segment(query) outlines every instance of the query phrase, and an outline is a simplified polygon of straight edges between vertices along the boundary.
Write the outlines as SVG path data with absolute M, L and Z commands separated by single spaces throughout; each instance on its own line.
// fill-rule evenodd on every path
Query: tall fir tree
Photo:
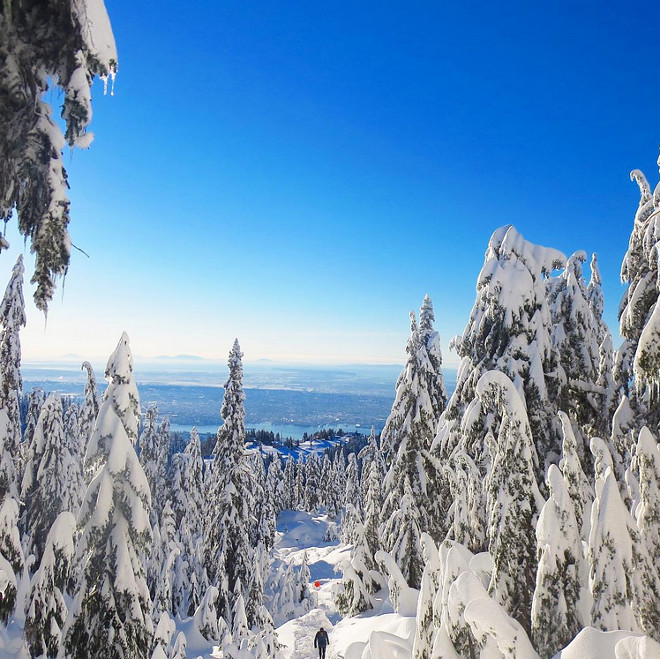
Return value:
M 219 614 L 228 622 L 231 618 L 237 596 L 237 584 L 248 584 L 254 550 L 251 544 L 251 513 L 254 507 L 250 462 L 244 452 L 245 434 L 245 420 L 242 357 L 243 356 L 237 339 L 230 352 L 228 360 L 229 375 L 224 387 L 224 396 L 221 409 L 223 424 L 218 431 L 207 497 L 208 504 L 205 528 L 205 560 L 210 580 L 219 590 L 217 605 Z
M 21 357 L 20 330 L 26 323 L 22 288 L 24 268 L 22 255 L 19 255 L 0 305 L 0 388 L 0 501 L 8 493 L 18 499 L 20 485 L 21 457 L 21 433 L 20 400 L 22 393 L 22 378 L 20 369 Z
M 399 503 L 406 495 L 405 487 L 409 487 L 412 498 L 410 502 L 418 510 L 409 512 L 419 525 L 419 530 L 438 536 L 446 534 L 443 511 L 447 505 L 448 492 L 443 472 L 437 470 L 428 457 L 438 422 L 446 401 L 441 365 L 439 340 L 432 324 L 434 316 L 430 300 L 427 296 L 422 307 L 420 325 L 418 329 L 415 313 L 411 312 L 410 336 L 406 345 L 407 362 L 397 381 L 396 397 L 381 436 L 381 445 L 389 462 L 389 469 L 384 481 L 382 524 L 384 539 L 391 540 L 399 534 L 391 532 L 393 519 L 402 520 L 397 510 Z M 412 563 L 421 561 L 421 545 L 416 542 L 411 545 L 417 554 Z M 416 584 L 421 576 L 416 570 L 411 571 L 399 565 L 405 575 L 414 574 Z M 386 545 L 386 550 L 393 551 L 394 545 Z
M 131 657 L 146 659 L 149 655 L 153 633 L 151 618 L 151 605 L 142 557 L 150 553 L 152 532 L 149 520 L 150 506 L 150 487 L 133 446 L 137 440 L 139 416 L 139 397 L 133 374 L 133 362 L 128 336 L 124 333 L 109 360 L 106 369 L 107 387 L 87 451 L 88 464 L 95 474 L 88 488 L 79 518 L 82 531 L 75 553 L 81 566 L 81 577 L 64 630 L 64 650 L 67 657 L 105 656 L 109 659 Z

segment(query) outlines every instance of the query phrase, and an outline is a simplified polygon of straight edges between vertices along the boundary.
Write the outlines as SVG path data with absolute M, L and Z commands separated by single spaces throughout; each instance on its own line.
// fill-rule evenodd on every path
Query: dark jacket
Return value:
M 319 630 L 316 634 L 314 641 L 314 647 L 325 647 L 329 644 L 329 640 L 327 632 L 325 630 L 321 631 Z

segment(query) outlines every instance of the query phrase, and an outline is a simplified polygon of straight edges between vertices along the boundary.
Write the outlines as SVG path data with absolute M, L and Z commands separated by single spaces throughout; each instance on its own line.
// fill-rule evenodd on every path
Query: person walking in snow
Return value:
M 325 659 L 326 653 L 326 648 L 329 643 L 328 633 L 321 627 L 317 633 L 314 639 L 314 647 L 317 648 L 318 646 L 319 654 L 319 659 Z

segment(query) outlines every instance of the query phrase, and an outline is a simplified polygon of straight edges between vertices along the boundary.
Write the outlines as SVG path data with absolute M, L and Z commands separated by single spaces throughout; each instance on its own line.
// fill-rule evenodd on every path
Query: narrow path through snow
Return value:
M 329 526 L 333 523 L 324 515 L 313 515 L 299 511 L 285 511 L 278 517 L 278 537 L 273 554 L 276 562 L 291 563 L 298 567 L 303 561 L 303 556 L 306 551 L 310 573 L 310 589 L 315 595 L 315 607 L 305 615 L 286 622 L 277 629 L 279 641 L 284 646 L 283 651 L 285 659 L 310 659 L 318 655 L 313 646 L 314 636 L 321 626 L 325 628 L 330 637 L 330 644 L 327 654 L 327 659 L 337 659 L 339 655 L 333 651 L 332 633 L 334 625 L 341 620 L 341 615 L 338 611 L 334 602 L 333 589 L 339 577 L 334 571 L 336 564 L 347 556 L 348 549 L 339 545 L 338 540 L 326 541 Z

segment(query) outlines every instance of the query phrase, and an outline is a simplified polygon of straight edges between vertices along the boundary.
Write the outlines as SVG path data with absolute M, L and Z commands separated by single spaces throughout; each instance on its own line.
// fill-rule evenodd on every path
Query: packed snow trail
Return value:
M 284 646 L 283 651 L 285 659 L 302 659 L 317 656 L 318 652 L 313 646 L 313 639 L 320 627 L 324 627 L 330 636 L 330 643 L 326 655 L 327 659 L 334 659 L 338 656 L 333 651 L 333 626 L 342 618 L 334 604 L 333 589 L 338 577 L 334 571 L 335 565 L 345 557 L 347 549 L 339 546 L 338 540 L 326 541 L 332 522 L 324 515 L 315 516 L 305 512 L 288 510 L 281 513 L 278 518 L 278 532 L 273 554 L 275 564 L 292 564 L 298 568 L 303 563 L 303 557 L 306 552 L 310 573 L 309 587 L 313 598 L 313 608 L 308 612 L 281 625 L 277 630 L 279 642 Z

